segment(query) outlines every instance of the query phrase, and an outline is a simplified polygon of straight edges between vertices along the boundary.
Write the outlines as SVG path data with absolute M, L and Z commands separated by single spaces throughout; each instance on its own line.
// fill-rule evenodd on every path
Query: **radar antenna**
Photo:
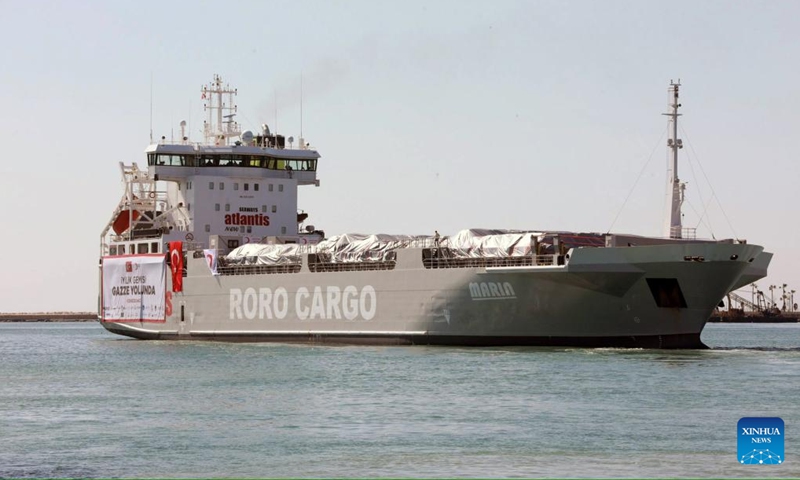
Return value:
M 240 136 L 240 126 L 234 119 L 239 107 L 233 101 L 233 97 L 238 95 L 238 89 L 232 89 L 228 84 L 224 84 L 220 76 L 215 74 L 212 82 L 208 85 L 201 88 L 201 99 L 205 100 L 204 111 L 208 112 L 208 120 L 204 121 L 204 135 L 207 143 L 218 145 L 228 145 L 228 138 Z M 227 103 L 224 101 L 227 95 Z M 216 124 L 214 121 L 216 115 Z

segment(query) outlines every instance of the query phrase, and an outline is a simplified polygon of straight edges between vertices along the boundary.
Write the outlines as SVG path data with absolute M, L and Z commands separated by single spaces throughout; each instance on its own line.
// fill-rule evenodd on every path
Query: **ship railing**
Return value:
M 407 248 L 436 248 L 440 246 L 441 240 L 434 237 L 422 237 L 420 238 L 416 238 L 410 241 L 404 246 Z
M 272 265 L 242 265 L 218 266 L 217 270 L 220 275 L 245 275 L 268 274 L 275 274 L 298 273 L 300 272 L 302 265 L 299 263 L 286 263 L 288 264 Z
M 372 261 L 350 262 L 309 262 L 308 266 L 310 271 L 315 273 L 324 272 L 366 271 L 393 270 L 396 265 L 396 261 L 391 260 L 387 261 Z
M 424 267 L 429 269 L 450 268 L 486 268 L 490 267 L 547 266 L 561 266 L 566 264 L 567 256 L 563 254 L 553 254 L 495 257 L 490 256 L 472 257 L 459 256 L 447 248 L 430 248 L 422 250 L 422 258 Z
M 423 258 L 423 264 L 425 268 L 430 269 L 463 268 L 507 267 L 516 266 L 534 266 L 534 257 L 479 257 L 475 258 L 469 257 L 467 258 Z

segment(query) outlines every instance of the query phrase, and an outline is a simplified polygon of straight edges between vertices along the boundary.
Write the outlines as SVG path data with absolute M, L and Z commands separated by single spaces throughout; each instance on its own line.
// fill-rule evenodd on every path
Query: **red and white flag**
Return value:
M 172 292 L 182 292 L 183 264 L 182 241 L 174 241 L 169 243 L 169 251 L 170 267 L 172 274 Z
M 204 249 L 204 254 L 207 264 L 211 271 L 213 275 L 218 275 L 217 268 L 217 249 Z

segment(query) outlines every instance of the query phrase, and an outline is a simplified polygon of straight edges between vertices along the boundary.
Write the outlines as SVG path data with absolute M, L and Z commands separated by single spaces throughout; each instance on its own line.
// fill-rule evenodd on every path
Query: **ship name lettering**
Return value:
M 288 311 L 289 300 L 288 299 L 288 293 L 285 288 L 280 287 L 273 290 L 267 287 L 263 287 L 258 289 L 252 288 L 248 288 L 243 291 L 240 289 L 231 289 L 229 298 L 230 310 L 230 319 L 281 319 L 285 318 Z
M 514 299 L 517 297 L 513 287 L 510 282 L 470 282 L 469 287 L 470 295 L 473 300 L 510 299 Z
M 248 214 L 234 213 L 232 214 L 225 214 L 224 219 L 225 225 L 238 225 L 261 226 L 270 226 L 270 220 L 269 216 L 261 214 Z
M 314 287 L 311 291 L 305 287 L 298 288 L 292 303 L 289 299 L 289 294 L 285 288 L 280 287 L 273 290 L 267 287 L 242 289 L 232 288 L 229 293 L 229 316 L 230 320 L 243 319 L 286 319 L 290 305 L 294 307 L 297 318 L 301 320 L 355 320 L 359 318 L 367 320 L 374 318 L 377 308 L 377 296 L 374 288 L 368 285 L 359 290 L 356 286 L 349 285 L 342 289 L 338 286 Z

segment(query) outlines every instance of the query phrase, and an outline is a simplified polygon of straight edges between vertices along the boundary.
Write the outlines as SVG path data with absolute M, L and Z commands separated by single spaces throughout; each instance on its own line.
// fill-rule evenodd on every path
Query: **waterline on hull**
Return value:
M 160 331 L 104 322 L 103 326 L 111 332 L 139 339 L 160 340 L 186 340 L 236 342 L 269 342 L 362 345 L 399 345 L 464 346 L 483 347 L 504 346 L 618 348 L 677 349 L 705 349 L 709 348 L 700 340 L 700 333 L 633 336 L 593 336 L 577 337 L 555 336 L 502 336 L 440 335 L 423 332 L 366 332 L 316 331 L 195 331 L 180 335 L 177 331 Z

